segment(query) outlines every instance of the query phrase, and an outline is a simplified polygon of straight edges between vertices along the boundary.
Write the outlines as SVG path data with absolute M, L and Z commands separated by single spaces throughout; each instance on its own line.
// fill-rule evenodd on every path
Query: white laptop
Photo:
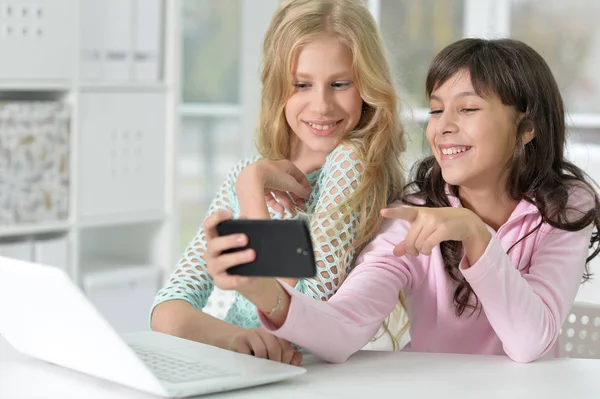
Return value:
M 160 396 L 169 397 L 186 397 L 266 384 L 298 376 L 306 372 L 305 368 L 278 363 L 151 331 L 119 335 L 98 312 L 62 269 L 6 258 L 0 256 L 0 333 L 18 351 L 39 359 Z

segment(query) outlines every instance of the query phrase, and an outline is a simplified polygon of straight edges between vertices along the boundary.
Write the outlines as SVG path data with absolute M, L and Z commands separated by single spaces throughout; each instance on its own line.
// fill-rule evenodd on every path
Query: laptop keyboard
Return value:
M 212 378 L 231 376 L 237 374 L 206 364 L 192 360 L 185 360 L 167 353 L 148 349 L 133 345 L 130 345 L 135 352 L 155 375 L 158 379 L 173 383 L 182 383 L 202 380 Z

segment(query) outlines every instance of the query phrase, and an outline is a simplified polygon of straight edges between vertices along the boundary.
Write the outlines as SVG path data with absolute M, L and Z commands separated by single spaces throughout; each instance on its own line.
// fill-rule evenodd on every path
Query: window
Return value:
M 449 43 L 459 39 L 463 36 L 463 0 L 380 0 L 378 4 L 371 0 L 370 5 L 379 23 L 383 39 L 388 51 L 394 77 L 396 79 L 404 115 L 404 124 L 407 134 L 407 152 L 403 158 L 405 166 L 409 168 L 429 150 L 424 137 L 425 122 L 429 105 L 425 95 L 425 82 L 428 66 L 436 54 Z
M 522 40 L 541 53 L 549 64 L 557 80 L 570 113 L 593 113 L 600 114 L 600 77 L 597 72 L 600 68 L 600 26 L 597 18 L 600 13 L 600 3 L 588 0 L 512 0 L 510 4 L 511 37 Z
M 429 107 L 428 103 L 425 97 L 425 80 L 428 67 L 431 61 L 438 52 L 449 43 L 461 38 L 463 34 L 463 0 L 381 0 L 379 23 L 383 38 L 390 55 L 390 59 L 394 73 L 399 83 L 400 90 L 400 96 L 405 104 L 412 107 Z
M 239 104 L 240 27 L 239 0 L 184 0 L 182 28 L 183 40 L 183 73 L 182 98 L 184 103 L 200 103 L 205 104 L 216 103 Z
M 183 249 L 192 238 L 203 220 L 207 207 L 232 164 L 239 158 L 237 148 L 230 143 L 236 143 L 240 128 L 240 79 L 241 29 L 240 0 L 183 0 L 182 37 L 183 43 L 182 66 L 182 117 L 181 136 L 179 140 L 178 172 L 179 232 L 179 248 Z

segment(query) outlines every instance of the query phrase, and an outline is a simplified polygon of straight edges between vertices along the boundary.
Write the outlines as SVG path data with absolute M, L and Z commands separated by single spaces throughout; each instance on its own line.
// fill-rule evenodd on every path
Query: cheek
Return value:
M 357 89 L 352 89 L 340 93 L 338 102 L 351 121 L 357 124 L 360 119 L 362 111 L 362 107 L 363 101 Z
M 287 102 L 284 110 L 286 119 L 290 125 L 295 124 L 297 117 L 301 110 L 301 99 L 296 93 L 289 98 Z
M 516 132 L 512 132 L 508 129 L 495 129 L 488 125 L 486 132 L 489 134 L 480 134 L 477 138 L 478 146 L 485 150 L 486 156 L 497 161 L 504 161 L 512 156 L 514 152 L 516 143 Z
M 425 137 L 430 146 L 433 152 L 433 149 L 435 145 L 434 141 L 435 135 L 434 130 L 435 132 L 433 125 L 430 123 L 428 123 L 428 124 L 425 131 Z

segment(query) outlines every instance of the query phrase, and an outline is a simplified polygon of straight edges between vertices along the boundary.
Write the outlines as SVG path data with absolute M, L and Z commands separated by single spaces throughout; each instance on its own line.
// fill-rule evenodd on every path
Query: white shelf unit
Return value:
M 132 291 L 149 293 L 157 289 L 165 273 L 176 263 L 176 216 L 174 211 L 175 149 L 179 127 L 180 11 L 180 0 L 11 0 L 0 4 L 0 53 L 4 54 L 0 68 L 0 110 L 5 103 L 48 101 L 65 103 L 69 112 L 67 175 L 68 179 L 68 216 L 61 218 L 22 222 L 0 220 L 0 255 L 16 248 L 42 264 L 46 258 L 65 270 L 93 298 L 110 298 L 111 289 L 123 295 L 122 286 L 117 287 L 121 275 Z M 3 197 L 16 207 L 20 196 L 0 184 L 0 206 Z M 19 181 L 19 177 L 12 176 L 16 186 L 33 193 L 41 188 L 34 182 Z M 0 181 L 15 173 L 16 167 L 0 162 Z M 24 134 L 22 127 L 0 133 L 0 161 L 2 156 L 3 134 Z M 145 289 L 133 289 L 135 278 L 147 285 Z M 37 134 L 49 134 L 42 128 L 33 130 L 33 141 L 38 140 Z M 140 301 L 149 308 L 148 297 Z

